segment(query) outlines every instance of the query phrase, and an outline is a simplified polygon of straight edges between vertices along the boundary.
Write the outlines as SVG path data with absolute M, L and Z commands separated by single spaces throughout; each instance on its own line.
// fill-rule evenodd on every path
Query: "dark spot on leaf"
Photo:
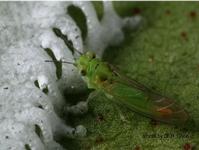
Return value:
M 133 8 L 133 12 L 132 10 L 133 15 L 137 15 L 141 14 L 141 9 L 137 7 Z
M 187 32 L 183 31 L 180 33 L 180 35 L 183 39 L 187 41 L 188 39 Z
M 17 65 L 20 65 L 20 63 L 17 63 Z
M 195 19 L 197 17 L 197 13 L 195 11 L 191 11 L 189 14 L 190 18 Z
M 8 137 L 10 136 L 5 136 L 6 139 L 10 138 Z
M 96 136 L 95 142 L 96 144 L 100 144 L 104 141 L 103 137 L 99 136 L 97 138 Z
M 135 150 L 141 150 L 141 147 L 140 146 L 136 145 L 134 149 Z
M 165 14 L 167 15 L 171 15 L 171 11 L 169 10 L 165 10 Z
M 183 149 L 186 150 L 192 150 L 192 147 L 190 143 L 186 143 L 183 145 Z
M 184 37 L 188 36 L 187 35 L 187 33 L 183 31 L 182 33 L 181 31 L 181 36 Z
M 7 90 L 9 88 L 7 87 L 2 88 Z
M 97 114 L 96 119 L 96 121 L 100 123 L 100 122 L 104 121 L 104 118 L 102 114 Z
M 150 120 L 150 125 L 153 125 L 151 126 L 156 127 L 158 125 L 158 121 L 153 119 Z

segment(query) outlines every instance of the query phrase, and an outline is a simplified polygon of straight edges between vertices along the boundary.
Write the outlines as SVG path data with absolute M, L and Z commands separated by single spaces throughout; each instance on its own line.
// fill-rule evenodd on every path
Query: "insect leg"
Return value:
M 76 115 L 80 115 L 85 114 L 88 110 L 88 102 L 86 101 L 81 101 L 79 102 L 75 105 L 71 106 L 67 106 L 65 109 L 66 112 L 69 113 Z
M 71 106 L 67 106 L 65 109 L 66 112 L 69 113 L 76 115 L 80 115 L 85 114 L 88 110 L 88 102 L 98 95 L 99 93 L 99 91 L 94 90 L 96 91 L 91 92 L 88 97 L 86 101 L 81 101 L 79 102 L 75 105 Z
M 88 104 L 89 102 L 89 101 L 96 97 L 96 96 L 100 94 L 100 92 L 96 90 L 92 92 L 91 92 L 88 97 L 86 101 Z

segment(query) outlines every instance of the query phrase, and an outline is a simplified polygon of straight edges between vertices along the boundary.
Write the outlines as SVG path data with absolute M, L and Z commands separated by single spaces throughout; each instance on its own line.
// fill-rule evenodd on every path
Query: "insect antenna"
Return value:
M 79 53 L 77 54 L 83 55 L 83 53 L 78 50 L 73 46 L 72 42 L 71 42 L 67 40 L 65 42 L 68 47 L 72 49 L 72 51 Z
M 83 53 L 78 50 L 75 48 L 74 49 L 73 42 L 69 39 L 68 39 L 67 35 L 63 34 L 60 29 L 59 29 L 55 27 L 54 26 L 53 30 L 56 35 L 63 40 L 64 40 L 64 41 L 66 45 L 72 53 L 73 55 L 75 51 L 76 52 L 81 55 L 83 55 Z
M 79 51 L 75 48 L 73 46 L 73 50 L 77 52 L 78 54 L 83 55 L 83 53 Z
M 54 62 L 61 63 L 59 62 L 64 63 L 75 65 L 75 63 L 70 62 L 66 61 L 62 61 L 52 60 L 45 60 L 45 62 Z

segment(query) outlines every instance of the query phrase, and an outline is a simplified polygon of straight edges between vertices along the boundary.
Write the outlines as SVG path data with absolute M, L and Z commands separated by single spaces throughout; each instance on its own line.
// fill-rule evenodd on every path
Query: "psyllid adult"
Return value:
M 75 63 L 67 62 L 64 63 L 69 63 L 75 65 L 78 70 L 86 83 L 89 89 L 92 89 L 96 92 L 102 92 L 106 95 L 108 99 L 112 99 L 112 100 L 125 105 L 132 110 L 146 117 L 166 123 L 177 125 L 182 125 L 186 123 L 189 119 L 189 115 L 180 105 L 176 104 L 174 100 L 165 96 L 164 96 L 133 79 L 131 79 L 123 74 L 116 68 L 110 64 L 102 61 L 98 58 L 96 58 L 95 53 L 89 51 L 85 53 L 81 53 L 77 51 L 80 55 L 79 58 L 75 59 Z

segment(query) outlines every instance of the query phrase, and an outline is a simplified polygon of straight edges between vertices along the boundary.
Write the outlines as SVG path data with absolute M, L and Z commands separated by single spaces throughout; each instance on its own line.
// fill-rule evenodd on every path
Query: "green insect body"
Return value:
M 95 58 L 95 54 L 91 52 L 87 52 L 86 54 L 82 54 L 75 62 L 75 66 L 77 67 L 87 84 L 88 88 L 104 92 L 107 97 L 113 100 L 125 105 L 134 111 L 140 113 L 145 116 L 153 119 L 167 123 L 174 124 L 183 124 L 187 121 L 189 117 L 187 112 L 178 105 L 171 99 L 160 94 L 150 89 L 136 81 L 127 77 L 121 73 L 115 68 L 106 62 L 102 62 L 99 58 Z

